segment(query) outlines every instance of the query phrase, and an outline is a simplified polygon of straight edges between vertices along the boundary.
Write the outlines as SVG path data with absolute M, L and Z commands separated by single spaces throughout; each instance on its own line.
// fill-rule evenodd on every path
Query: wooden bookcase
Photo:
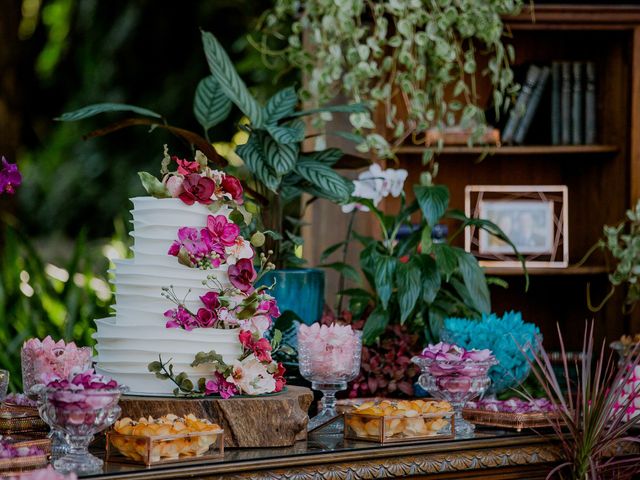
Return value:
M 585 320 L 596 319 L 598 337 L 612 340 L 627 332 L 640 332 L 640 315 L 626 316 L 622 313 L 623 291 L 619 290 L 600 312 L 593 314 L 587 307 L 586 294 L 587 284 L 591 285 L 592 297 L 596 303 L 608 292 L 609 286 L 604 258 L 597 253 L 584 266 L 574 266 L 602 234 L 603 224 L 616 225 L 640 195 L 640 6 L 620 6 L 536 5 L 534 11 L 528 8 L 519 16 L 506 19 L 516 54 L 515 66 L 532 64 L 550 65 L 551 61 L 593 61 L 596 65 L 597 127 L 597 145 L 550 145 L 550 122 L 536 118 L 532 125 L 532 144 L 521 146 L 484 147 L 445 146 L 438 156 L 440 170 L 435 182 L 449 186 L 452 207 L 464 209 L 464 190 L 466 185 L 567 185 L 569 192 L 569 226 L 570 268 L 530 270 L 530 288 L 525 293 L 523 272 L 518 269 L 490 268 L 486 273 L 507 279 L 510 288 L 492 287 L 493 310 L 499 313 L 506 310 L 521 310 L 525 319 L 540 325 L 548 348 L 557 348 L 556 321 L 561 325 L 570 350 L 580 350 Z M 308 234 L 307 256 L 315 262 L 323 247 L 343 238 L 341 224 L 345 222 L 335 208 L 319 205 L 310 217 L 324 227 Z M 407 184 L 417 183 L 422 168 L 421 155 L 425 147 L 418 145 L 406 145 L 398 151 L 399 164 L 411 173 Z M 397 204 L 390 202 L 387 210 L 394 212 Z M 329 299 L 334 290 L 329 276 Z

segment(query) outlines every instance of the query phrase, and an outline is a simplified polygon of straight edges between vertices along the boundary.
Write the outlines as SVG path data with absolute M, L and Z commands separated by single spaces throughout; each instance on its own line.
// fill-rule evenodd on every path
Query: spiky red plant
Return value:
M 585 327 L 582 361 L 573 365 L 577 374 L 577 380 L 573 383 L 570 376 L 570 367 L 559 325 L 558 327 L 563 375 L 570 388 L 568 393 L 562 390 L 548 354 L 540 342 L 538 351 L 528 358 L 532 366 L 532 371 L 540 383 L 546 395 L 553 404 L 559 415 L 550 419 L 550 423 L 561 446 L 564 461 L 550 472 L 547 478 L 569 478 L 578 480 L 617 479 L 635 478 L 640 472 L 640 456 L 636 454 L 624 455 L 625 449 L 640 441 L 640 437 L 634 436 L 630 430 L 640 423 L 640 416 L 628 419 L 628 414 L 639 389 L 625 396 L 624 390 L 640 361 L 640 348 L 636 347 L 619 367 L 610 352 L 605 355 L 606 345 L 603 340 L 599 354 L 594 355 L 594 326 L 592 322 Z

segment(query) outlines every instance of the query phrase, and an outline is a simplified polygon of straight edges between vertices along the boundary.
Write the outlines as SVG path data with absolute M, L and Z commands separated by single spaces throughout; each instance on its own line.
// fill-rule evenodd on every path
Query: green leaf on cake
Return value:
M 254 97 L 250 93 L 247 87 L 238 74 L 226 52 L 217 39 L 210 32 L 201 31 L 205 56 L 212 74 L 225 94 L 251 121 L 253 128 L 260 128 L 264 123 L 264 113 L 262 108 Z
M 274 123 L 281 119 L 291 115 L 293 113 L 298 102 L 298 97 L 294 87 L 288 87 L 281 90 L 271 97 L 268 101 L 265 107 L 266 123 Z
M 148 194 L 156 198 L 170 198 L 171 196 L 167 190 L 165 185 L 159 180 L 154 176 L 146 172 L 137 172 L 140 178 L 143 186 Z
M 214 76 L 208 76 L 201 80 L 196 89 L 193 109 L 195 117 L 206 131 L 218 124 L 226 118 L 230 112 L 232 105 L 231 101 L 220 87 Z
M 163 118 L 160 114 L 145 108 L 135 106 L 126 104 L 114 103 L 99 103 L 97 104 L 89 105 L 74 111 L 64 113 L 59 117 L 57 117 L 53 120 L 62 121 L 76 121 L 88 118 L 102 113 L 111 112 L 133 112 L 145 116 L 156 118 Z
M 191 367 L 196 367 L 200 365 L 207 364 L 213 365 L 216 370 L 222 369 L 226 369 L 227 366 L 223 359 L 222 355 L 219 354 L 213 350 L 209 352 L 198 352 L 195 357 L 194 361 L 191 363 Z

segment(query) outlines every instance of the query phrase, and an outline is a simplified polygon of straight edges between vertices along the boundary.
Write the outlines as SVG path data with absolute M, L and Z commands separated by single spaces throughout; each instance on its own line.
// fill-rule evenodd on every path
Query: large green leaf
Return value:
M 397 264 L 397 258 L 387 255 L 378 255 L 375 260 L 375 272 L 374 276 L 375 282 L 375 287 L 383 307 L 387 309 L 389 301 L 393 291 L 394 283 L 394 275 Z
M 344 247 L 347 242 L 345 241 L 341 241 L 326 248 L 321 254 L 320 258 L 320 262 L 323 262 L 339 249 Z
M 395 274 L 398 291 L 398 296 L 401 316 L 400 321 L 402 325 L 408 319 L 414 308 L 422 290 L 421 279 L 421 270 L 417 259 L 411 258 L 407 263 L 398 263 Z
M 170 198 L 171 196 L 167 190 L 166 186 L 162 182 L 152 175 L 147 172 L 138 172 L 142 184 L 148 194 L 154 197 L 159 198 Z
M 478 263 L 477 259 L 471 254 L 457 247 L 452 247 L 458 259 L 458 266 L 465 285 L 470 295 L 472 303 L 470 306 L 483 313 L 490 313 L 491 307 L 489 290 L 486 281 L 484 273 Z
M 196 89 L 193 108 L 195 117 L 205 130 L 208 130 L 222 121 L 227 118 L 232 106 L 232 102 L 226 95 L 213 76 L 208 76 L 200 81 Z
M 456 253 L 451 246 L 444 244 L 434 244 L 435 256 L 435 260 L 439 270 L 445 277 L 447 282 L 451 276 L 458 268 L 458 259 Z
M 360 283 L 360 275 L 356 269 L 352 266 L 343 262 L 334 262 L 332 263 L 319 265 L 320 268 L 330 268 L 335 270 L 346 277 L 357 283 Z
M 265 153 L 260 142 L 255 135 L 251 135 L 246 143 L 237 147 L 236 152 L 244 161 L 247 167 L 256 177 L 263 184 L 269 189 L 277 193 L 280 182 L 279 178 L 272 172 L 265 159 Z
M 415 195 L 426 221 L 431 227 L 435 226 L 448 208 L 449 200 L 449 192 L 447 187 L 443 185 L 435 185 L 429 186 L 417 185 L 413 187 Z
M 295 171 L 300 175 L 325 193 L 325 195 L 338 201 L 348 201 L 354 188 L 353 183 L 347 180 L 333 170 L 328 166 L 317 162 L 306 160 L 302 160 L 296 164 Z
M 145 108 L 135 106 L 126 104 L 114 103 L 99 103 L 97 104 L 89 105 L 74 111 L 63 113 L 60 117 L 56 117 L 55 120 L 60 121 L 76 121 L 91 117 L 102 113 L 111 112 L 133 112 L 142 115 L 155 118 L 163 118 L 160 114 Z
M 430 304 L 434 302 L 441 287 L 441 277 L 435 260 L 430 255 L 422 254 L 419 258 L 421 263 L 422 281 L 422 298 L 425 303 Z
M 295 117 L 304 116 L 312 114 L 325 112 L 340 113 L 365 113 L 369 111 L 365 104 L 361 103 L 355 103 L 357 104 L 339 105 L 333 105 L 311 109 L 303 111 L 294 112 L 290 117 Z
M 247 87 L 238 74 L 223 47 L 211 33 L 202 30 L 202 38 L 205 55 L 212 75 L 214 76 L 220 87 L 227 96 L 251 121 L 253 127 L 260 128 L 264 123 L 264 113 L 262 108 L 257 101 L 250 93 Z
M 268 165 L 272 167 L 276 174 L 280 175 L 284 175 L 290 172 L 294 169 L 298 158 L 298 144 L 279 144 L 274 139 L 267 135 L 263 135 L 263 150 L 265 154 L 265 159 Z
M 274 94 L 268 101 L 265 107 L 265 120 L 267 124 L 275 123 L 279 120 L 292 114 L 299 100 L 294 87 L 287 87 Z
M 363 329 L 363 341 L 365 345 L 369 345 L 376 341 L 379 336 L 384 332 L 389 322 L 389 312 L 379 306 L 377 306 L 371 313 L 367 319 Z
M 290 144 L 302 142 L 304 139 L 305 134 L 304 125 L 296 124 L 291 126 L 285 126 L 269 125 L 265 128 L 277 143 L 284 144 Z
M 343 152 L 339 149 L 335 148 L 330 148 L 323 150 L 304 154 L 303 158 L 312 160 L 317 162 L 322 163 L 328 166 L 333 166 L 343 156 Z

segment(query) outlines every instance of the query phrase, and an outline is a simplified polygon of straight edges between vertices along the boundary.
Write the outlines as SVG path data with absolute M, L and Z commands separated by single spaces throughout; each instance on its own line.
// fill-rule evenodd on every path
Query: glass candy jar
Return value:
M 314 324 L 310 327 L 301 325 L 298 335 L 298 346 L 299 366 L 302 376 L 311 382 L 313 389 L 322 392 L 321 409 L 319 413 L 309 421 L 309 430 L 313 430 L 334 419 L 339 415 L 336 409 L 336 392 L 347 389 L 347 383 L 357 377 L 360 369 L 362 346 L 361 331 L 353 331 L 350 327 L 334 325 L 330 326 Z M 342 433 L 344 426 L 337 421 L 322 430 L 327 433 Z

